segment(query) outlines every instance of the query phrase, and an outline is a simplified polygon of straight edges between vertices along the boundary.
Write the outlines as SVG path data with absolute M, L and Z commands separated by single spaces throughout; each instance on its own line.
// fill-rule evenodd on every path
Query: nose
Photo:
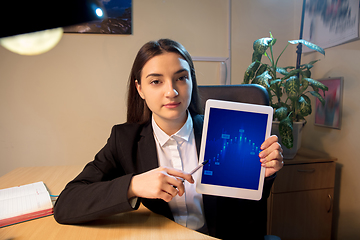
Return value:
M 171 98 L 178 96 L 178 92 L 174 86 L 175 85 L 171 82 L 169 82 L 169 85 L 168 83 L 165 91 L 165 96 Z

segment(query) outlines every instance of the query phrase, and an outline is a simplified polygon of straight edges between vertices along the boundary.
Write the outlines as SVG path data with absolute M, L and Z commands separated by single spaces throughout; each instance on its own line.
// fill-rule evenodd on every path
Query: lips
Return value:
M 164 107 L 169 108 L 175 108 L 179 106 L 180 104 L 180 102 L 172 102 L 174 103 L 169 103 L 164 105 Z

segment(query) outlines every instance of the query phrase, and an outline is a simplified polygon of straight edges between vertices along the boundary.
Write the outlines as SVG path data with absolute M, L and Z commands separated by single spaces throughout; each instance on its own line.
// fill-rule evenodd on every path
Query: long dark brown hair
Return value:
M 150 59 L 158 55 L 168 52 L 172 52 L 177 54 L 184 59 L 188 63 L 190 67 L 192 83 L 193 87 L 190 104 L 188 108 L 191 115 L 200 114 L 202 113 L 195 72 L 194 65 L 192 59 L 190 55 L 184 47 L 179 43 L 175 41 L 168 39 L 161 39 L 157 41 L 151 41 L 143 45 L 137 54 L 133 64 L 129 78 L 128 87 L 127 114 L 127 123 L 144 123 L 150 120 L 151 115 L 151 111 L 148 107 L 144 99 L 141 98 L 137 91 L 135 83 L 136 79 L 140 85 L 141 83 L 141 73 L 144 66 Z

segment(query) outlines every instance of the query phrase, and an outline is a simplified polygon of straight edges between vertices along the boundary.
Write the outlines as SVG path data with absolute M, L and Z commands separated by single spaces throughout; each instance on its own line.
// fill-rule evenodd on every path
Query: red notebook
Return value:
M 18 223 L 35 219 L 53 214 L 53 207 L 51 199 L 49 193 L 46 188 L 43 182 L 34 183 L 0 190 L 0 228 Z

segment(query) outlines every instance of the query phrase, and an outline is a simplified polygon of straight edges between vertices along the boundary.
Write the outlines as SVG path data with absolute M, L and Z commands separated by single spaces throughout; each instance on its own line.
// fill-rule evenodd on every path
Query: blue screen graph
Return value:
M 210 108 L 207 133 L 204 160 L 210 161 L 204 166 L 201 183 L 207 184 L 224 186 L 257 190 L 259 186 L 259 176 L 261 169 L 261 165 L 259 156 L 261 144 L 264 142 L 265 138 L 268 115 L 264 114 L 214 108 Z

